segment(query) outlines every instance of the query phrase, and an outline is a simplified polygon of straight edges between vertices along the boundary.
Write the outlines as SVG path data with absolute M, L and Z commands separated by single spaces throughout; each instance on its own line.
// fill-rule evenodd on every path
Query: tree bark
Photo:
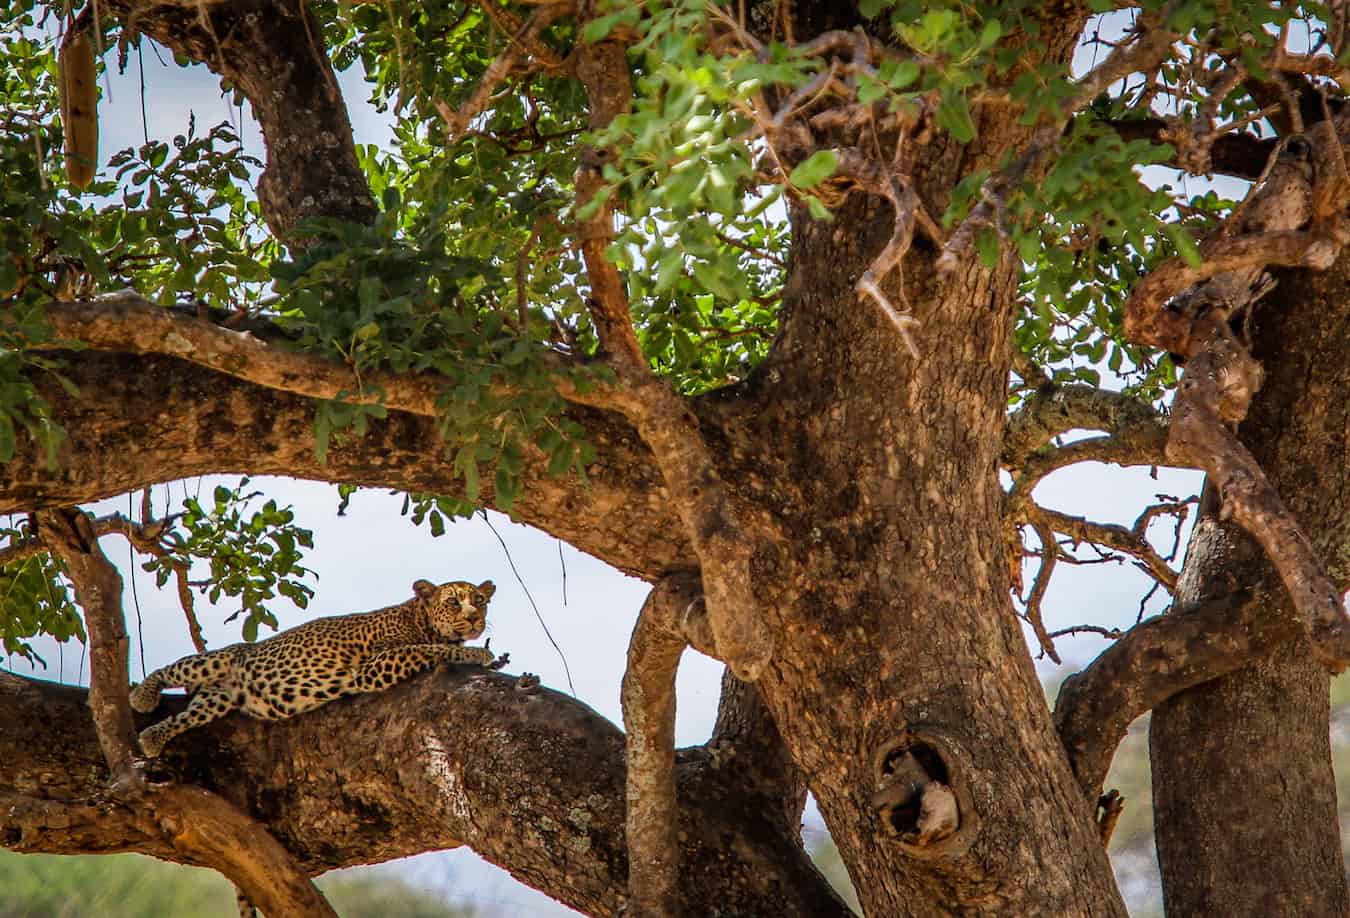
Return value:
M 384 692 L 342 699 L 301 717 L 270 724 L 236 714 L 175 740 L 149 772 L 151 779 L 173 778 L 215 791 L 261 822 L 311 874 L 465 844 L 525 882 L 588 914 L 614 915 L 622 905 L 625 877 L 623 735 L 587 706 L 553 691 L 466 667 L 444 667 Z M 107 774 L 82 690 L 0 674 L 0 809 L 0 841 L 15 850 L 63 853 L 137 851 L 181 862 L 201 863 L 160 836 L 108 811 L 100 796 Z M 679 751 L 677 778 L 682 803 L 678 828 L 683 868 L 680 906 L 686 914 L 847 916 L 849 911 L 811 864 L 781 807 L 762 796 L 764 787 L 727 764 L 718 742 Z M 168 696 L 154 716 L 138 716 L 138 727 L 183 709 L 183 698 Z
M 463 482 L 453 470 L 431 419 L 393 411 L 385 421 L 373 421 L 365 438 L 346 437 L 331 446 L 326 466 L 314 457 L 314 401 L 254 385 L 172 358 L 85 352 L 67 357 L 63 372 L 81 391 L 75 398 L 46 375 L 34 378 L 68 436 L 59 451 L 57 469 L 48 467 L 44 451 L 23 437 L 15 459 L 0 465 L 0 512 L 19 512 L 91 502 L 165 481 L 214 473 L 270 474 L 447 495 L 462 494 Z M 597 454 L 584 483 L 575 475 L 553 476 L 547 472 L 547 456 L 526 454 L 522 493 L 513 507 L 520 518 L 631 575 L 653 580 L 668 570 L 687 570 L 696 566 L 651 455 L 631 426 L 612 413 L 576 406 L 571 417 L 584 426 Z M 705 424 L 718 425 L 719 401 L 705 398 L 693 406 Z M 483 501 L 492 501 L 491 469 L 483 474 Z
M 728 426 L 726 454 L 757 448 L 775 483 L 773 498 L 790 540 L 775 554 L 755 558 L 769 628 L 784 642 L 759 685 L 788 745 L 814 792 L 868 914 L 1124 915 L 1107 860 L 1054 731 L 1011 606 L 999 526 L 1002 502 L 996 475 L 1003 423 L 1014 271 L 1009 261 L 993 272 L 973 264 L 944 278 L 934 272 L 931 248 L 924 268 L 905 271 L 922 357 L 915 361 L 877 311 L 859 303 L 852 284 L 890 234 L 889 205 L 854 195 L 830 224 L 794 214 L 794 258 L 778 348 L 757 378 L 769 394 L 764 407 Z M 917 800 L 887 795 L 883 785 L 900 776 L 907 751 L 930 779 L 951 786 L 962 805 L 956 833 L 924 845 Z
M 1327 672 L 1310 658 L 1307 639 L 1298 638 L 1253 665 L 1174 697 L 1154 711 L 1150 733 L 1157 842 L 1168 916 L 1344 914 L 1350 909 L 1342 858 L 1327 726 L 1329 702 Z M 1350 379 L 1344 360 L 1350 337 L 1344 304 L 1350 269 L 1343 257 L 1331 272 L 1285 272 L 1276 291 L 1257 307 L 1254 354 L 1265 365 L 1266 381 L 1238 432 L 1309 536 L 1340 591 L 1350 584 L 1350 503 L 1345 484 L 1350 409 L 1343 396 Z M 1287 619 L 1294 612 L 1262 554 L 1245 533 L 1212 517 L 1196 525 L 1177 598 L 1178 607 L 1250 589 L 1263 597 L 1266 617 Z

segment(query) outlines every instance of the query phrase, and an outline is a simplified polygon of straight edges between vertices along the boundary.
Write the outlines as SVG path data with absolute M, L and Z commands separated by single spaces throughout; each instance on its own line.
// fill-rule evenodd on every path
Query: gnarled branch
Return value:
M 1085 797 L 1096 800 L 1116 749 L 1134 720 L 1180 691 L 1221 676 L 1251 662 L 1298 633 L 1295 622 L 1268 614 L 1269 601 L 1264 595 L 1248 591 L 1148 619 L 1129 630 L 1082 671 L 1064 680 L 1055 705 L 1054 720 Z
M 675 913 L 679 880 L 674 749 L 676 695 L 675 690 L 679 660 L 687 646 L 678 622 L 701 597 L 696 576 L 679 575 L 657 582 L 639 613 L 630 642 L 621 693 L 626 739 L 626 822 L 629 865 L 627 914 L 639 918 L 661 918 Z
M 441 374 L 376 371 L 358 374 L 348 367 L 318 355 L 278 348 L 268 338 L 283 338 L 280 330 L 237 331 L 180 309 L 161 307 L 130 290 L 87 301 L 59 302 L 46 305 L 47 318 L 59 338 L 78 341 L 92 349 L 132 354 L 164 354 L 273 389 L 316 399 L 342 398 L 356 404 L 380 403 L 390 408 L 432 418 L 438 414 L 437 400 L 449 385 Z M 583 393 L 563 375 L 558 375 L 558 393 L 576 403 L 605 408 L 617 408 L 617 392 L 599 381 Z M 568 367 L 561 358 L 550 360 L 560 373 Z
M 371 423 L 363 436 L 347 436 L 330 447 L 326 465 L 317 461 L 313 446 L 314 401 L 290 393 L 265 389 L 173 358 L 85 352 L 62 354 L 62 373 L 80 389 L 75 398 L 42 373 L 33 378 L 68 436 L 61 446 L 56 469 L 48 467 L 44 451 L 23 439 L 14 460 L 0 465 L 0 512 L 21 512 L 90 502 L 165 481 L 205 474 L 243 472 L 450 495 L 463 494 L 463 482 L 443 457 L 444 446 L 433 420 L 397 411 Z M 527 451 L 515 511 L 521 518 L 634 576 L 655 579 L 668 570 L 695 567 L 696 561 L 651 455 L 632 427 L 613 414 L 577 406 L 569 412 L 597 453 L 585 479 L 548 474 L 547 457 Z M 702 422 L 716 428 L 720 423 L 714 403 L 695 401 Z M 485 471 L 483 501 L 492 500 L 492 474 Z

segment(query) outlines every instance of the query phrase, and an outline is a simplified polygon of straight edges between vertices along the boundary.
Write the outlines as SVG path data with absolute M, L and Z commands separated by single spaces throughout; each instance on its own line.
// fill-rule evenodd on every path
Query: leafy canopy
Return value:
M 289 249 L 269 233 L 253 190 L 260 168 L 228 123 L 206 128 L 189 121 L 176 134 L 103 155 L 94 184 L 82 194 L 64 178 L 56 48 L 65 22 L 84 8 L 26 0 L 0 0 L 0 462 L 13 457 L 21 435 L 33 438 L 55 463 L 63 432 L 32 380 L 61 376 L 61 360 L 43 314 L 47 303 L 129 287 L 162 304 L 213 307 L 272 320 L 287 345 L 351 366 L 358 381 L 377 370 L 439 374 L 444 457 L 462 478 L 463 499 L 410 494 L 408 508 L 437 531 L 486 500 L 510 510 L 528 452 L 542 449 L 554 474 L 583 474 L 591 453 L 557 393 L 559 374 L 582 388 L 606 377 L 586 308 L 589 292 L 572 227 L 580 216 L 573 179 L 583 143 L 611 149 L 601 198 L 619 206 L 611 258 L 624 272 L 639 340 L 654 370 L 689 395 L 745 379 L 773 341 L 789 261 L 790 219 L 824 219 L 849 190 L 841 143 L 780 129 L 822 99 L 908 120 L 923 109 L 956 146 L 977 142 L 982 105 L 1015 106 L 1026 125 L 1067 121 L 1050 170 L 1012 191 L 997 224 L 978 235 L 979 254 L 990 264 L 1010 252 L 1023 269 L 1017 344 L 1058 379 L 1097 382 L 1105 371 L 1151 399 L 1163 398 L 1175 377 L 1169 360 L 1123 341 L 1121 304 L 1134 281 L 1165 256 L 1196 257 L 1195 239 L 1231 209 L 1232 202 L 1208 189 L 1189 196 L 1162 167 L 1177 151 L 1145 140 L 1122 140 L 1114 125 L 1147 117 L 1238 119 L 1255 109 L 1240 85 L 1213 96 L 1209 72 L 1236 55 L 1256 74 L 1286 21 L 1319 22 L 1320 7 L 1240 2 L 1146 0 L 1123 11 L 1101 0 L 1088 34 L 1119 37 L 1135 16 L 1160 14 L 1183 38 L 1156 75 L 1117 83 L 1082 112 L 1063 110 L 1076 91 L 1070 67 L 1027 64 L 1026 47 L 1049 40 L 1039 4 L 863 0 L 858 5 L 879 53 L 869 66 L 830 80 L 840 56 L 791 39 L 780 23 L 741 23 L 738 4 L 690 0 L 614 1 L 584 27 L 562 18 L 538 34 L 538 67 L 515 70 L 458 137 L 447 138 L 445 115 L 467 105 L 508 40 L 478 3 L 312 3 L 335 67 L 364 69 L 372 102 L 393 124 L 391 147 L 358 146 L 357 155 L 380 212 L 369 226 L 315 220 L 300 229 L 305 247 Z M 210 565 L 210 592 L 240 596 L 247 637 L 276 619 L 261 604 L 276 592 L 304 605 L 298 552 L 307 539 L 273 503 L 246 516 L 240 488 L 207 505 L 187 503 L 171 541 L 174 557 Z M 41 555 L 0 570 L 0 634 L 9 652 L 23 652 L 25 635 L 81 636 L 56 565 Z M 626 41 L 635 84 L 632 109 L 599 132 L 589 131 L 582 87 L 558 65 L 578 42 Z M 338 398 L 315 409 L 315 451 L 322 460 L 336 437 L 357 436 L 385 407 Z M 969 175 L 932 207 L 945 228 L 959 224 L 1001 164 Z M 104 19 L 99 71 L 121 71 L 150 41 Z M 1078 69 L 1086 69 L 1109 49 L 1089 43 L 1080 49 Z M 532 8 L 503 4 L 500 14 L 524 21 Z M 897 137 L 871 139 L 889 150 Z M 149 564 L 166 580 L 163 559 Z

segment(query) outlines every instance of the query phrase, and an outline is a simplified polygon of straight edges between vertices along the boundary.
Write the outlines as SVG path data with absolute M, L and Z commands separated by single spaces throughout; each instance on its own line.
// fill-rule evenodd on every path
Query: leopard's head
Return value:
M 419 600 L 427 621 L 433 631 L 450 642 L 459 643 L 477 638 L 484 630 L 487 605 L 496 588 L 490 580 L 475 586 L 469 582 L 457 581 L 437 585 L 425 580 L 416 580 L 413 586 L 415 597 Z

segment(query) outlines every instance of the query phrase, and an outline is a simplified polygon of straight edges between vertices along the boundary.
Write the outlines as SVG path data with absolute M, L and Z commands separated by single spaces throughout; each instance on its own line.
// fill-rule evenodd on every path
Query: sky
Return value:
M 317 593 L 305 612 L 282 602 L 272 608 L 286 628 L 313 617 L 379 608 L 408 599 L 414 579 L 494 581 L 498 588 L 489 610 L 489 633 L 494 651 L 512 655 L 508 672 L 534 671 L 551 687 L 568 691 L 568 667 L 577 698 L 620 723 L 619 691 L 629 633 L 648 587 L 542 533 L 493 514 L 492 523 L 506 548 L 481 518 L 456 523 L 439 539 L 398 514 L 403 498 L 380 491 L 360 491 L 340 518 L 335 487 L 319 483 L 257 478 L 251 485 L 295 509 L 297 525 L 315 530 L 316 545 L 303 562 L 318 574 L 307 582 Z M 1199 493 L 1200 475 L 1172 470 L 1122 469 L 1091 463 L 1064 469 L 1043 481 L 1034 494 L 1042 505 L 1105 522 L 1130 523 L 1160 493 L 1183 497 Z M 184 131 L 193 112 L 201 129 L 226 120 L 240 128 L 246 151 L 262 157 L 262 140 L 245 106 L 242 112 L 220 95 L 217 78 L 201 67 L 186 69 L 164 64 L 147 48 L 145 55 L 145 129 L 152 138 L 167 138 Z M 401 868 L 415 881 L 460 902 L 473 902 L 484 914 L 563 915 L 576 913 L 519 884 L 466 849 L 408 859 Z M 1081 622 L 1128 628 L 1151 581 L 1128 565 L 1060 566 L 1044 608 L 1046 624 L 1052 630 Z M 131 565 L 127 544 L 111 536 L 103 548 L 124 570 L 133 678 L 193 652 L 173 590 L 156 591 L 152 576 Z M 722 665 L 690 649 L 679 673 L 677 742 L 682 745 L 706 741 L 715 716 Z M 136 55 L 123 76 L 111 73 L 100 108 L 102 162 L 118 149 L 143 143 L 143 128 Z M 388 118 L 366 103 L 369 89 L 356 68 L 340 76 L 358 142 L 390 145 Z M 34 643 L 50 666 L 35 671 L 19 657 L 8 661 L 14 672 L 71 683 L 88 681 L 78 644 L 59 649 L 51 641 Z M 1050 683 L 1082 666 L 1106 646 L 1099 637 L 1078 637 L 1059 641 L 1065 667 L 1038 660 L 1041 676 Z M 227 603 L 213 610 L 202 599 L 197 610 L 211 648 L 239 640 L 238 625 L 222 623 L 233 610 Z M 178 508 L 185 495 L 208 494 L 217 482 L 233 487 L 239 477 L 176 482 L 155 489 L 155 506 Z M 810 808 L 803 828 L 809 848 L 825 837 L 818 813 Z M 130 510 L 125 497 L 88 508 L 98 513 Z M 1154 529 L 1156 546 L 1171 547 L 1169 523 Z M 1166 606 L 1161 590 L 1149 606 L 1150 615 Z M 550 645 L 545 626 L 561 648 L 562 656 Z

